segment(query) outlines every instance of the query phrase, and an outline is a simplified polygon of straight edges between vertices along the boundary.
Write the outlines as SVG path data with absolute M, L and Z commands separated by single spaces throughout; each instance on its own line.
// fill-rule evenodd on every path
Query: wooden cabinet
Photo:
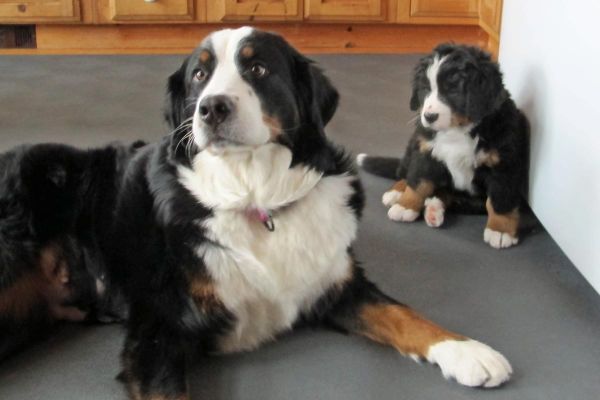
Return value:
M 0 22 L 16 23 L 35 22 L 40 21 L 47 22 L 58 21 L 56 22 L 72 21 L 76 21 L 80 19 L 80 15 L 79 0 L 0 0 Z
M 478 0 L 397 0 L 396 7 L 396 22 L 411 24 L 418 24 L 437 25 L 441 24 L 450 25 L 478 25 Z
M 116 21 L 139 20 L 149 21 L 156 20 L 192 20 L 194 16 L 193 11 L 193 0 L 109 0 L 109 4 L 110 19 Z
M 315 20 L 324 21 L 328 20 L 361 21 L 381 21 L 386 19 L 387 0 L 305 0 L 305 10 L 304 15 L 307 20 Z
M 500 32 L 500 28 L 502 7 L 502 0 L 480 0 L 479 10 L 480 22 L 482 26 L 487 32 L 496 36 L 497 40 Z
M 241 21 L 271 21 L 302 20 L 302 0 L 208 0 L 206 3 L 206 9 L 207 21 L 212 22 Z
M 477 17 L 478 9 L 478 0 L 411 0 L 410 15 L 414 17 Z

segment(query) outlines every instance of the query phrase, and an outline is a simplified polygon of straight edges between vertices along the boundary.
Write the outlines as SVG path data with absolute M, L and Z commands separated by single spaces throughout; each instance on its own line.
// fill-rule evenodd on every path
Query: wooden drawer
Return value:
M 110 0 L 109 4 L 110 18 L 115 21 L 141 20 L 145 21 L 166 20 L 170 21 L 177 20 L 192 20 L 194 16 L 193 7 L 193 0 Z
M 305 10 L 304 15 L 307 20 L 329 21 L 382 21 L 386 19 L 387 0 L 305 0 Z
M 411 4 L 410 15 L 413 17 L 477 17 L 478 13 L 478 0 L 411 0 Z
M 207 21 L 212 22 L 235 21 L 273 21 L 302 20 L 301 5 L 301 0 L 207 0 Z
M 74 21 L 79 20 L 80 16 L 79 0 L 23 0 L 19 1 L 13 0 L 0 0 L 0 22 L 12 22 L 19 23 L 23 22 L 50 21 Z

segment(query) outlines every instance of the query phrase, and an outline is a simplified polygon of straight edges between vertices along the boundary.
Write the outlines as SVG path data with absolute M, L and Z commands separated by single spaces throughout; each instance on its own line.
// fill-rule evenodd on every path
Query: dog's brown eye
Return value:
M 250 69 L 250 70 L 255 77 L 260 78 L 261 78 L 267 75 L 268 71 L 263 65 L 259 64 L 253 64 Z
M 195 74 L 195 79 L 196 79 L 201 82 L 205 81 L 207 79 L 208 75 L 205 71 L 202 70 L 198 70 Z

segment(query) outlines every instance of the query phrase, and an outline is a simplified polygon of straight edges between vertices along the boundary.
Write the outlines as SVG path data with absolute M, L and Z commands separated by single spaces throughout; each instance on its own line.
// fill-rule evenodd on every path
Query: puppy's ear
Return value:
M 315 66 L 311 60 L 298 53 L 295 56 L 298 89 L 304 104 L 305 112 L 310 115 L 312 121 L 316 122 L 324 127 L 331 119 L 336 112 L 339 101 L 339 94 L 328 78 L 323 74 L 322 70 Z
M 180 68 L 168 78 L 167 89 L 167 95 L 164 113 L 165 118 L 171 129 L 175 129 L 182 123 L 185 118 L 185 114 L 187 93 L 185 81 L 188 59 L 186 59 Z
M 502 80 L 502 75 L 496 63 L 488 59 L 479 60 L 471 67 L 467 69 L 468 78 L 466 88 L 467 103 L 466 108 L 467 117 L 473 121 L 479 121 L 491 113 L 501 105 L 508 96 L 508 94 L 504 88 Z
M 428 84 L 428 79 L 426 75 L 427 71 L 431 61 L 431 56 L 428 56 L 421 59 L 416 66 L 413 72 L 412 88 L 412 92 L 410 102 L 410 107 L 411 111 L 417 111 L 421 107 L 424 100 L 424 93 L 427 88 Z

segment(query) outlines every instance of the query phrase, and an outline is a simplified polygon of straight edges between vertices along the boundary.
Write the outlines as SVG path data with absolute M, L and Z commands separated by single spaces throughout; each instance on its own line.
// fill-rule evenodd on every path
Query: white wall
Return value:
M 504 0 L 499 60 L 505 76 L 505 81 L 517 104 L 529 117 L 532 128 L 530 187 L 530 203 L 535 213 L 566 254 L 600 293 L 600 0 Z

